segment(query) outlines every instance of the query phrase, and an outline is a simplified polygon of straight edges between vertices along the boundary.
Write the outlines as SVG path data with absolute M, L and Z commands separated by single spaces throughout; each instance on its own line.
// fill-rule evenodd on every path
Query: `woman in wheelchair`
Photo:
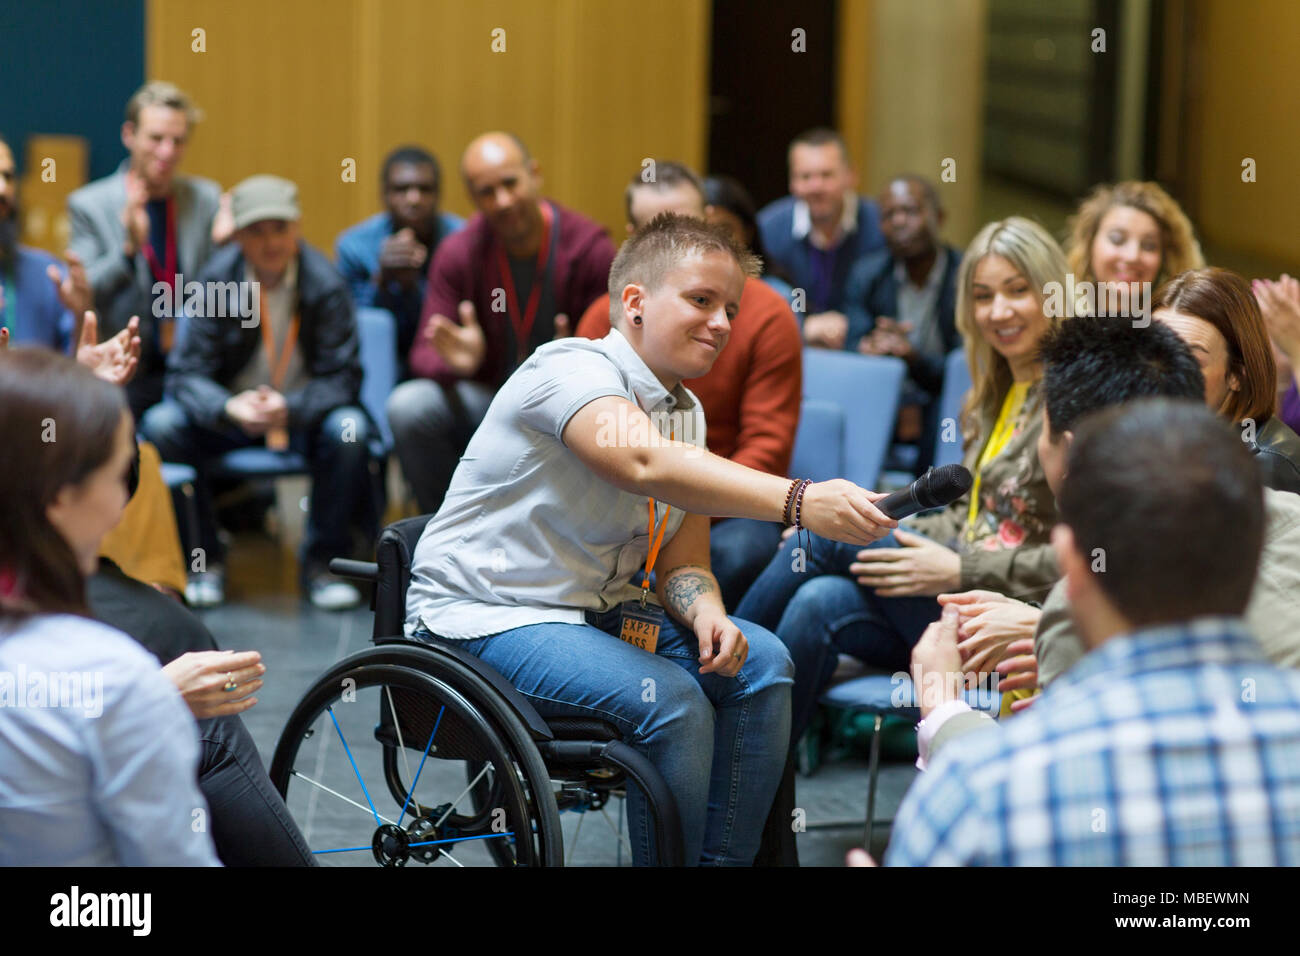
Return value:
M 414 552 L 407 602 L 406 634 L 421 640 L 451 642 L 493 666 L 546 717 L 598 718 L 615 726 L 660 772 L 679 805 L 686 863 L 750 865 L 787 756 L 793 668 L 782 642 L 764 628 L 726 616 L 709 564 L 709 516 L 737 516 L 799 524 L 831 539 L 867 546 L 897 524 L 874 508 L 879 495 L 842 480 L 811 484 L 757 472 L 706 452 L 702 409 L 682 381 L 704 375 L 726 343 L 746 275 L 755 275 L 758 261 L 719 230 L 688 218 L 664 214 L 626 242 L 610 270 L 613 331 L 603 340 L 564 339 L 539 348 L 502 387 L 461 459 L 442 508 L 429 522 Z M 654 859 L 644 796 L 630 786 L 628 806 L 634 863 Z

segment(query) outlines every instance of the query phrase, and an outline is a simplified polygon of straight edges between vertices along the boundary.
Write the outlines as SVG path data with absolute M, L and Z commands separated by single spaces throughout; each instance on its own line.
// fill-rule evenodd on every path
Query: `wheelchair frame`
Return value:
M 382 673 L 445 696 L 425 749 L 424 757 L 473 760 L 484 747 L 516 766 L 527 789 L 527 815 L 540 846 L 513 841 L 520 858 L 501 840 L 486 839 L 497 864 L 563 865 L 559 809 L 602 808 L 610 793 L 633 782 L 645 795 L 654 835 L 655 865 L 684 866 L 680 815 L 673 795 L 652 763 L 622 740 L 618 731 L 607 722 L 583 718 L 543 718 L 526 698 L 486 662 L 445 642 L 427 643 L 406 638 L 403 633 L 412 554 L 430 514 L 393 522 L 381 534 L 374 563 L 335 559 L 329 566 L 335 574 L 374 583 L 371 607 L 375 613 L 372 646 L 341 660 L 313 683 L 288 720 L 278 742 L 270 770 L 271 782 L 286 798 L 295 756 L 309 725 L 348 677 L 374 682 Z M 374 733 L 383 748 L 386 785 L 404 810 L 396 823 L 383 824 L 373 806 L 377 826 L 373 844 L 375 859 L 382 865 L 403 865 L 410 858 L 429 863 L 439 855 L 432 844 L 452 846 L 459 840 L 485 839 L 483 814 L 490 799 L 482 786 L 470 795 L 482 805 L 469 818 L 458 814 L 452 838 L 440 827 L 452 810 L 446 810 L 434 826 L 422 807 L 411 807 L 411 825 L 401 828 L 410 799 L 396 767 L 401 746 L 416 752 L 429 721 L 402 729 L 409 717 L 396 722 L 390 689 Z M 447 702 L 454 704 L 446 735 L 468 727 L 478 734 L 478 744 L 442 750 L 431 745 L 442 724 Z M 514 787 L 494 777 L 490 787 Z

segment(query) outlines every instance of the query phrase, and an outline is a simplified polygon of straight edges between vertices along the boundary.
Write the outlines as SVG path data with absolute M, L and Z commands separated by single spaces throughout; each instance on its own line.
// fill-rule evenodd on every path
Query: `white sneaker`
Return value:
M 309 588 L 309 597 L 312 604 L 319 609 L 329 611 L 339 611 L 356 607 L 362 603 L 362 596 L 358 589 L 348 582 L 335 578 L 328 574 L 322 574 L 311 580 Z
M 218 606 L 224 602 L 224 568 L 217 566 L 203 572 L 193 572 L 189 574 L 185 590 L 185 597 L 191 608 L 209 608 Z

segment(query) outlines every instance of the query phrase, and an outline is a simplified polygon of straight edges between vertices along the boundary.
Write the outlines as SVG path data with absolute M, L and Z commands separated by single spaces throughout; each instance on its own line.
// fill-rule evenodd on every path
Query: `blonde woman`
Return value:
M 1146 283 L 1147 296 L 1137 299 L 1149 303 L 1150 290 L 1186 270 L 1203 268 L 1205 264 L 1192 224 L 1175 199 L 1155 182 L 1127 181 L 1095 187 L 1068 223 L 1067 262 L 1076 282 L 1097 283 L 1097 314 L 1108 314 L 1107 304 L 1117 300 L 1108 293 L 1114 288 L 1121 308 L 1126 308 L 1135 295 L 1142 296 L 1142 283 Z
M 1058 576 L 1048 537 L 1056 518 L 1054 501 L 1035 453 L 1041 418 L 1039 341 L 1057 319 L 1046 309 L 1048 284 L 1062 282 L 1067 268 L 1063 252 L 1046 230 L 1025 218 L 1013 217 L 985 226 L 966 250 L 958 278 L 957 324 L 965 341 L 973 383 L 964 411 L 965 463 L 977 479 L 970 493 L 942 510 L 905 521 L 905 527 L 864 550 L 817 537 L 805 542 L 806 570 L 790 554 L 799 541 L 789 538 L 742 601 L 735 614 L 773 630 L 790 650 L 796 670 L 792 704 L 792 741 L 802 734 L 841 653 L 847 653 L 876 668 L 907 671 L 912 646 L 941 610 L 937 594 L 969 589 L 989 589 L 1029 599 L 1043 596 Z

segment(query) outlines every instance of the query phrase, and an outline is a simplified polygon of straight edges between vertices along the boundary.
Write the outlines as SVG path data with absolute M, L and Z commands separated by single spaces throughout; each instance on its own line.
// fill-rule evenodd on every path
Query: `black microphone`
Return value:
M 907 487 L 892 493 L 875 503 L 877 508 L 890 518 L 901 519 L 923 511 L 945 506 L 966 494 L 973 485 L 973 477 L 970 471 L 961 464 L 951 464 L 936 468 L 932 467 L 923 475 L 915 480 Z

